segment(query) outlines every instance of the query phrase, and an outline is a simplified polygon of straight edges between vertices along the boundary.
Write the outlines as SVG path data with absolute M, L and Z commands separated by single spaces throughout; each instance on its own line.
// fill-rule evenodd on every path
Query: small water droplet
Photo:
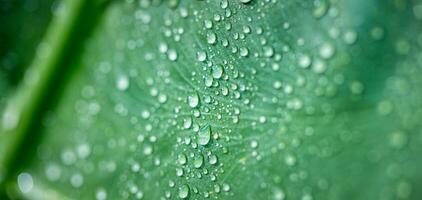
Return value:
M 213 154 L 209 155 L 209 156 L 208 160 L 209 158 L 209 163 L 212 165 L 216 164 L 218 160 L 217 156 Z
M 240 0 L 240 2 L 246 4 L 251 2 L 253 0 Z
M 335 50 L 332 44 L 328 43 L 324 43 L 320 48 L 319 53 L 322 58 L 327 59 L 331 58 L 334 55 L 335 51 Z
M 197 60 L 201 62 L 205 61 L 207 57 L 206 52 L 204 51 L 198 51 L 197 54 Z
M 301 55 L 299 58 L 299 62 L 298 62 L 300 67 L 304 68 L 308 68 L 310 66 L 311 62 L 311 58 L 307 55 Z
M 266 46 L 263 48 L 264 52 L 264 56 L 267 57 L 272 57 L 274 54 L 274 49 L 270 46 Z
M 352 30 L 349 30 L 345 32 L 343 36 L 343 39 L 346 44 L 354 44 L 356 41 L 358 36 L 356 32 Z
M 189 118 L 185 118 L 184 121 L 183 125 L 184 129 L 189 129 L 191 127 L 192 123 L 192 118 L 188 117 Z
M 101 188 L 102 189 L 98 189 L 96 193 L 96 199 L 99 200 L 105 200 L 107 198 L 107 194 L 105 189 Z
M 127 76 L 123 75 L 122 75 L 118 77 L 116 83 L 116 85 L 117 89 L 122 91 L 126 90 L 129 86 L 129 78 Z
M 178 57 L 177 52 L 175 50 L 171 49 L 169 50 L 168 51 L 168 55 L 167 55 L 169 60 L 174 61 L 176 61 Z

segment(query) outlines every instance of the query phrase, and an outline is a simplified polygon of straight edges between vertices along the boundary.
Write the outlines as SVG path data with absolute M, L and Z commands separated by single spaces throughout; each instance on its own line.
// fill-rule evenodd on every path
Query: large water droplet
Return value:
M 212 74 L 213 78 L 214 78 L 218 79 L 222 77 L 224 70 L 222 65 L 218 64 L 216 66 L 215 64 L 212 68 Z
M 19 188 L 22 193 L 27 193 L 31 191 L 33 187 L 34 183 L 33 182 L 32 176 L 28 173 L 22 173 L 20 174 L 19 174 L 17 179 L 18 185 Z
M 189 96 L 188 97 L 188 105 L 192 108 L 194 108 L 198 106 L 199 102 L 199 97 L 197 93 L 195 93 Z
M 185 184 L 183 184 L 183 185 L 179 187 L 179 192 L 178 194 L 179 198 L 184 199 L 188 197 L 189 195 L 189 186 Z
M 208 144 L 210 140 L 211 136 L 211 126 L 208 125 L 204 127 L 198 132 L 198 144 L 203 145 L 203 146 Z

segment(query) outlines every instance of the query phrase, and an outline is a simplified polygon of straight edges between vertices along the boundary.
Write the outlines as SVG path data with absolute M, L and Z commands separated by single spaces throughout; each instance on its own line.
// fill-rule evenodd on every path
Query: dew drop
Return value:
M 328 43 L 323 44 L 320 48 L 319 53 L 321 57 L 325 59 L 329 59 L 334 55 L 335 51 L 335 50 L 332 44 Z
M 212 74 L 213 78 L 214 78 L 218 79 L 222 77 L 224 70 L 222 65 L 218 64 L 216 66 L 215 64 L 212 68 Z
M 197 140 L 198 144 L 199 144 L 203 146 L 207 145 L 209 143 L 211 136 L 211 126 L 208 125 L 204 127 L 198 132 L 198 142 Z
M 231 189 L 229 184 L 225 183 L 224 182 L 222 186 L 223 190 L 223 191 L 227 192 L 231 190 L 229 189 Z
M 250 144 L 251 148 L 255 148 L 254 149 L 258 147 L 258 142 L 256 140 L 252 140 Z
M 216 34 L 212 32 L 211 32 L 207 34 L 207 40 L 208 44 L 215 44 L 217 39 Z
M 240 2 L 246 4 L 251 2 L 253 0 L 240 0 Z
M 354 44 L 356 42 L 357 38 L 358 37 L 356 32 L 352 30 L 348 30 L 350 31 L 345 32 L 343 36 L 343 39 L 345 43 L 351 45 L 349 44 Z
M 187 158 L 185 154 L 179 154 L 177 158 L 177 162 L 181 165 L 185 165 L 187 162 Z
M 167 100 L 167 95 L 163 94 L 159 94 L 158 97 L 158 102 L 162 104 L 166 102 Z
M 207 57 L 206 52 L 204 51 L 201 51 L 197 52 L 197 60 L 201 62 L 205 61 Z
M 99 200 L 105 200 L 107 198 L 107 194 L 105 190 L 101 188 L 102 189 L 98 189 L 96 193 L 96 199 Z
M 287 155 L 285 158 L 285 162 L 288 166 L 292 166 L 295 165 L 296 161 L 296 158 L 295 157 L 291 155 Z
M 211 29 L 213 25 L 211 20 L 204 20 L 204 24 L 205 28 L 210 29 Z
M 204 82 L 206 87 L 211 87 L 213 84 L 213 77 L 207 75 L 206 77 L 205 75 Z
M 192 118 L 188 117 L 189 118 L 184 119 L 183 126 L 184 129 L 189 129 L 191 127 L 192 123 Z
M 77 188 L 81 186 L 82 186 L 84 179 L 83 181 L 83 176 L 81 174 L 77 173 L 78 174 L 73 174 L 70 179 L 70 182 L 73 187 Z
M 18 186 L 20 190 L 22 193 L 26 193 L 30 192 L 33 188 L 33 184 L 34 185 L 32 176 L 28 173 L 24 173 L 26 172 L 19 174 L 17 178 Z
M 192 108 L 194 108 L 198 106 L 199 102 L 199 97 L 197 93 L 195 93 L 189 96 L 188 97 L 188 105 Z
M 264 52 L 264 56 L 267 57 L 272 57 L 274 54 L 274 50 L 271 46 L 267 46 L 263 48 Z
M 213 154 L 209 155 L 209 156 L 208 160 L 209 158 L 209 163 L 212 165 L 216 164 L 218 160 L 217 156 Z
M 116 85 L 117 89 L 122 91 L 127 90 L 127 89 L 129 86 L 129 78 L 127 76 L 123 75 L 122 75 L 118 77 L 116 83 Z
M 243 58 L 244 57 L 248 56 L 249 52 L 249 50 L 245 47 L 241 47 L 240 50 L 240 54 Z
M 298 62 L 300 67 L 304 68 L 308 68 L 310 66 L 311 62 L 311 58 L 307 55 L 302 55 L 299 57 L 299 61 Z
M 169 51 L 168 49 L 168 54 L 167 55 L 169 60 L 174 61 L 176 61 L 178 57 L 177 52 L 175 50 L 171 49 Z
M 183 184 L 183 185 L 179 187 L 179 192 L 178 194 L 179 198 L 184 199 L 186 199 L 189 195 L 189 186 L 185 184 Z
M 202 167 L 204 159 L 202 155 L 200 155 L 196 157 L 193 162 L 193 166 L 196 168 L 198 168 Z

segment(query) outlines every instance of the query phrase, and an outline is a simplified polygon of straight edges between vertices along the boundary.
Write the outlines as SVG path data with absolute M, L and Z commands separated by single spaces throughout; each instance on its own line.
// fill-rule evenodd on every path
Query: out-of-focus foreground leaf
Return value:
M 6 102 L 6 98 L 11 90 L 13 90 L 21 78 L 23 72 L 27 67 L 35 51 L 37 45 L 44 33 L 50 20 L 52 14 L 52 10 L 54 10 L 53 0 L 26 0 L 22 1 L 2 0 L 0 2 L 0 86 L 0 111 L 2 111 Z
M 41 77 L 31 84 L 24 82 L 8 106 L 11 110 L 2 119 L 4 130 L 1 143 L 9 153 L 3 156 L 1 166 L 6 178 L 3 184 L 10 198 L 21 196 L 32 199 L 249 199 L 422 199 L 422 174 L 419 168 L 422 164 L 422 135 L 420 119 L 422 115 L 422 55 L 422 3 L 418 1 L 385 0 L 277 1 L 240 0 L 236 1 L 127 1 L 114 1 L 106 7 L 70 0 L 67 12 L 73 15 L 49 30 L 53 36 L 63 32 L 68 35 L 49 40 L 50 53 L 30 68 Z M 101 20 L 85 21 L 88 12 Z M 79 25 L 84 25 L 83 32 L 78 32 Z

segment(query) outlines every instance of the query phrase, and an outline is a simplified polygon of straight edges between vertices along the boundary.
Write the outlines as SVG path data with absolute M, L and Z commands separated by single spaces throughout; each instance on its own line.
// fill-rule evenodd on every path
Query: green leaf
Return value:
M 0 97 L 0 112 L 2 112 L 9 92 L 14 89 L 21 78 L 23 72 L 26 68 L 32 57 L 35 49 L 46 29 L 51 18 L 51 14 L 50 10 L 54 8 L 52 0 L 46 0 L 44 1 L 2 1 L 0 7 L 0 90 L 2 94 Z M 31 23 L 27 23 L 30 19 Z
M 0 134 L 0 150 L 7 153 L 0 156 L 2 186 L 9 198 L 53 199 L 303 199 L 421 199 L 422 176 L 420 172 L 422 147 L 421 117 L 422 51 L 422 4 L 416 1 L 340 0 L 303 2 L 290 0 L 282 1 L 156 1 L 64 1 L 64 13 L 54 18 L 45 40 L 49 54 L 35 57 L 29 72 L 29 81 L 23 81 L 9 102 L 2 120 L 4 132 Z

